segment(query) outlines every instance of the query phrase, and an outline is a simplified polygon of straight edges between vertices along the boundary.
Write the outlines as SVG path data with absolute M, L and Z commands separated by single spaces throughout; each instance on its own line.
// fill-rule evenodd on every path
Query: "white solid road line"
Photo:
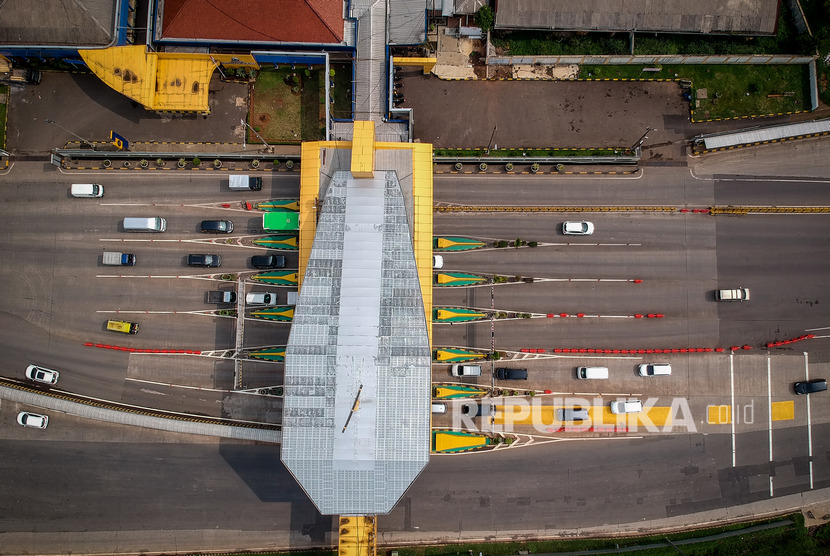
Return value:
M 732 466 L 736 467 L 736 444 L 735 421 L 735 403 L 734 380 L 734 353 L 730 353 L 730 379 L 731 401 L 731 428 L 732 450 Z
M 813 463 L 812 459 L 813 455 L 812 444 L 811 421 L 811 407 L 809 394 L 806 395 L 807 401 L 807 419 L 808 441 L 808 461 L 809 469 L 810 489 L 814 489 Z M 808 353 L 803 351 L 805 368 L 805 380 L 809 381 Z
M 769 448 L 769 461 L 773 462 L 772 426 L 772 418 L 771 413 L 772 409 L 771 402 L 772 404 L 771 395 L 771 357 L 768 351 L 767 356 L 767 373 L 768 407 L 767 405 L 768 413 Z M 773 475 L 770 475 L 769 480 L 770 496 L 774 496 L 773 479 Z

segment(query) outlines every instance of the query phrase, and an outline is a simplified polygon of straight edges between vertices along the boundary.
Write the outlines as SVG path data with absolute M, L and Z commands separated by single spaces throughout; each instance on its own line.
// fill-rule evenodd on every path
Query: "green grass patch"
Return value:
M 301 125 L 302 129 L 301 136 L 303 141 L 319 141 L 325 138 L 325 87 L 327 83 L 323 70 L 310 70 L 306 69 L 303 73 L 303 85 L 301 95 Z
M 543 149 L 490 149 L 488 157 L 492 158 L 509 157 L 571 157 L 584 156 L 588 157 L 599 156 L 616 156 L 632 154 L 629 148 L 621 147 L 617 149 L 602 148 L 594 149 L 575 149 L 559 148 Z M 434 156 L 445 157 L 485 157 L 485 149 L 456 149 L 438 148 L 433 151 Z
M 6 149 L 5 139 L 6 140 L 7 116 L 7 106 L 9 91 L 8 86 L 0 85 L 0 96 L 5 100 L 0 105 L 0 149 Z
M 331 110 L 331 114 L 333 118 L 338 119 L 350 120 L 353 118 L 352 111 L 352 70 L 350 64 L 331 64 L 330 66 L 335 72 L 334 76 L 329 78 L 334 81 L 334 88 L 329 92 L 334 100 Z
M 722 118 L 732 118 L 746 116 L 758 116 L 796 111 L 809 110 L 809 72 L 807 65 L 663 65 L 658 72 L 644 72 L 645 66 L 580 66 L 579 78 L 649 78 L 684 79 L 692 82 L 694 121 Z
M 320 101 L 323 91 L 321 87 L 324 82 L 321 69 L 291 69 L 287 67 L 278 70 L 266 69 L 260 71 L 253 86 L 251 103 L 248 123 L 269 143 L 299 143 L 300 141 L 319 140 L 323 138 L 320 128 L 325 125 L 321 118 L 321 112 L 324 108 Z M 248 129 L 248 142 L 259 142 L 258 138 Z
M 823 0 L 801 0 L 801 4 L 805 12 L 806 17 L 813 33 L 819 54 L 817 65 L 819 97 L 826 104 L 830 104 L 830 66 L 826 61 L 830 51 L 830 11 Z

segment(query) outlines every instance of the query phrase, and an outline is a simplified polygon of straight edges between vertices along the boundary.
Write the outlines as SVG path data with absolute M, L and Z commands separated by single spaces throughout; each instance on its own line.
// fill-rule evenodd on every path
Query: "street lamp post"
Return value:
M 240 120 L 242 124 L 249 128 L 262 143 L 265 147 L 265 152 L 269 153 L 273 152 L 273 148 L 266 142 L 254 128 L 243 119 Z
M 94 145 L 89 141 L 69 130 L 55 121 L 48 119 L 44 119 L 45 123 L 54 125 L 58 127 L 81 141 L 83 143 L 88 145 L 92 150 L 96 150 Z
M 492 144 L 494 136 L 497 130 L 497 124 L 494 124 L 494 128 L 491 134 L 490 140 L 488 141 L 488 145 L 485 154 L 489 155 L 490 151 L 490 147 Z
M 647 135 L 649 132 L 654 130 L 656 128 L 652 128 L 648 127 L 644 133 L 640 138 L 639 140 L 634 143 L 630 150 L 634 150 L 642 146 L 644 140 L 648 138 Z

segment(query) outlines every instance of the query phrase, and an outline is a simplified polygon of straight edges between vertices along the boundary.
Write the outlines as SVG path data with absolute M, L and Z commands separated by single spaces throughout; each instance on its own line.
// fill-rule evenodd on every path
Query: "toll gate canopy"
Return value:
M 375 171 L 373 177 L 355 179 L 349 171 L 336 170 L 325 194 L 288 341 L 285 360 L 282 460 L 323 515 L 371 515 L 388 513 L 428 462 L 429 455 L 431 359 L 423 301 L 402 190 L 395 171 Z

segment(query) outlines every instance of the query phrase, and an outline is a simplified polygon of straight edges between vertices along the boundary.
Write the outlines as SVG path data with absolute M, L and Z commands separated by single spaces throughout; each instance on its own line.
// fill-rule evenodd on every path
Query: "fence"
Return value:
M 546 65 L 570 64 L 585 65 L 621 65 L 690 64 L 733 64 L 756 65 L 807 64 L 815 60 L 816 56 L 778 55 L 765 55 L 758 54 L 754 55 L 572 55 L 550 56 L 490 56 L 487 61 L 491 65 L 531 65 L 535 64 Z

